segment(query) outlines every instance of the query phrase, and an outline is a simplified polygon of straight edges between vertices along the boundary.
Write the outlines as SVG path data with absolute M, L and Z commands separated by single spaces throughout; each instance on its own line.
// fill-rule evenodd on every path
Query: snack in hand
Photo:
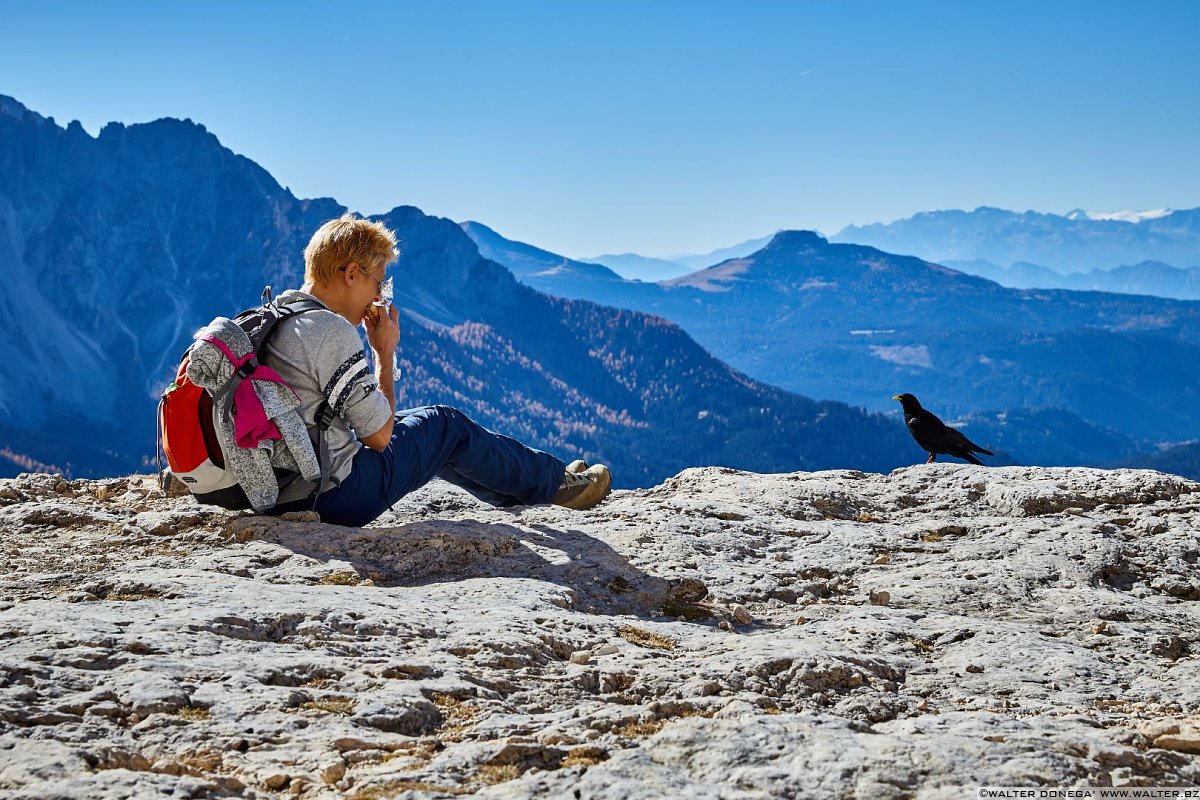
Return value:
M 367 316 L 372 324 L 378 324 L 382 316 L 389 312 L 393 296 L 393 280 L 389 277 L 380 284 L 379 291 L 381 300 L 373 303 L 368 309 Z

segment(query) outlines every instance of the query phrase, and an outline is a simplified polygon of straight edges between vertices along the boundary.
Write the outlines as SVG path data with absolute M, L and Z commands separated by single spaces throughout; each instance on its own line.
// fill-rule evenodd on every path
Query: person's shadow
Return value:
M 471 520 L 424 520 L 387 527 L 353 528 L 259 517 L 255 537 L 321 561 L 338 560 L 350 564 L 361 579 L 369 579 L 379 586 L 414 586 L 476 578 L 524 578 L 544 581 L 568 588 L 571 608 L 589 613 L 706 618 L 704 610 L 694 604 L 707 594 L 702 583 L 693 579 L 671 581 L 642 571 L 603 541 L 577 530 L 561 530 L 541 523 L 524 529 L 509 524 Z

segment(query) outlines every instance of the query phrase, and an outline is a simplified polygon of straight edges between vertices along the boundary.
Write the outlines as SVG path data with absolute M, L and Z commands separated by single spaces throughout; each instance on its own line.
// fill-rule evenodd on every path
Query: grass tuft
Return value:
M 329 696 L 306 702 L 298 707 L 303 710 L 311 710 L 346 716 L 352 715 L 355 710 L 355 703 L 352 698 L 337 696 Z
M 187 720 L 206 720 L 211 719 L 211 714 L 208 708 L 190 705 L 180 709 L 176 712 L 177 716 Z
M 442 785 L 419 781 L 406 781 L 400 780 L 365 787 L 348 796 L 346 800 L 382 800 L 393 797 L 401 792 L 410 791 L 456 795 L 472 794 L 474 790 L 455 786 Z
M 660 731 L 665 725 L 665 720 L 639 721 L 634 721 L 628 722 L 612 731 L 621 737 L 637 738 L 644 737 L 652 735 Z
M 360 584 L 361 580 L 360 576 L 356 573 L 352 571 L 340 571 L 326 574 L 321 577 L 318 581 L 318 585 L 337 585 L 356 586 Z
M 609 755 L 603 748 L 592 746 L 580 746 L 569 751 L 561 763 L 562 768 L 577 766 L 589 767 L 608 760 Z
M 430 697 L 431 702 L 439 709 L 444 721 L 441 729 L 443 738 L 448 741 L 458 741 L 464 733 L 472 728 L 481 711 L 478 707 L 469 704 L 450 694 L 435 692 Z
M 650 632 L 630 625 L 625 625 L 618 630 L 618 635 L 637 646 L 649 649 L 658 649 L 668 651 L 673 650 L 676 646 L 676 642 L 668 637 Z
M 479 783 L 490 785 L 506 782 L 519 778 L 522 774 L 521 769 L 514 764 L 485 764 L 478 769 L 474 777 Z

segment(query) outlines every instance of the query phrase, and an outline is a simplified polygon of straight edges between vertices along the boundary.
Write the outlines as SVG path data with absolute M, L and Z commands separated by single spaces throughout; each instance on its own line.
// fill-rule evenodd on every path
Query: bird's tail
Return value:
M 964 452 L 961 457 L 973 464 L 977 465 L 984 466 L 984 464 L 970 452 Z M 982 452 L 987 453 L 987 451 L 979 450 Z
M 974 445 L 972 451 L 987 455 L 992 456 L 995 454 L 993 452 L 978 446 L 979 445 Z

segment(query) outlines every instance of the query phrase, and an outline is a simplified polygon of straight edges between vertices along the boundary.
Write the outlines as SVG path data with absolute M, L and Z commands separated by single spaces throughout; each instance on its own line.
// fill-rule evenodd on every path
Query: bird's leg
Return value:
M 936 453 L 930 453 L 929 458 L 928 458 L 926 463 L 934 463 L 936 459 Z

